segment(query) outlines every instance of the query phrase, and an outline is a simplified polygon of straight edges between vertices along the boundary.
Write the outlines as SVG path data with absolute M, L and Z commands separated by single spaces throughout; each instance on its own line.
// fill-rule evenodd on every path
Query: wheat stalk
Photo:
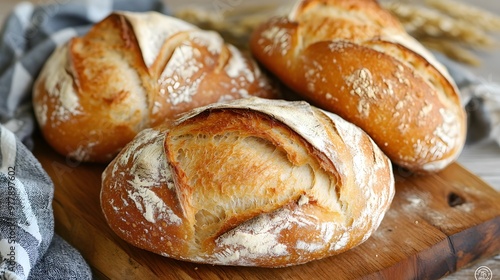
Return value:
M 475 66 L 480 66 L 480 60 L 474 53 L 474 51 L 481 50 L 489 50 L 499 45 L 490 33 L 494 30 L 497 23 L 500 22 L 500 18 L 480 9 L 472 7 L 463 3 L 459 3 L 449 0 L 425 0 L 426 6 L 391 1 L 391 2 L 382 3 L 384 7 L 395 15 L 404 26 L 408 33 L 424 44 L 428 48 L 441 52 L 451 58 L 458 61 Z M 472 16 L 465 16 L 461 15 L 467 11 L 471 11 Z M 483 18 L 483 24 L 476 24 L 479 18 Z
M 453 40 L 478 48 L 490 47 L 495 45 L 495 41 L 486 31 L 479 27 L 471 24 L 463 19 L 456 19 L 439 11 L 420 6 L 400 3 L 391 2 L 383 6 L 397 16 L 408 32 L 419 39 L 428 37 L 435 38 L 440 38 L 448 40 Z
M 384 7 L 396 16 L 406 29 L 408 33 L 424 44 L 427 48 L 441 52 L 451 58 L 472 65 L 479 65 L 480 61 L 474 54 L 473 50 L 486 50 L 498 45 L 489 32 L 500 29 L 500 18 L 485 11 L 449 0 L 424 0 L 427 6 L 392 1 L 381 3 Z M 269 4 L 265 5 L 243 6 L 236 9 L 221 11 L 217 13 L 196 7 L 190 7 L 180 10 L 173 15 L 192 23 L 204 29 L 214 30 L 218 32 L 229 42 L 244 50 L 248 50 L 248 40 L 251 33 L 257 25 L 274 16 L 286 15 L 292 6 L 286 5 L 282 6 Z
M 179 18 L 198 26 L 203 29 L 216 31 L 220 33 L 228 43 L 230 43 L 244 50 L 248 48 L 248 43 L 249 37 L 254 28 L 269 18 L 279 13 L 277 7 L 270 5 L 247 7 L 225 11 L 216 14 L 201 8 L 191 7 L 180 10 L 173 15 L 178 18 Z
M 425 3 L 430 7 L 432 7 L 454 18 L 469 22 L 487 31 L 500 31 L 500 17 L 497 16 L 487 11 L 461 3 L 449 0 L 425 0 Z
M 429 38 L 424 38 L 419 41 L 428 49 L 432 49 L 439 52 L 456 61 L 464 63 L 473 66 L 481 66 L 481 61 L 472 51 L 467 48 L 462 46 L 454 41 L 445 40 L 441 39 Z

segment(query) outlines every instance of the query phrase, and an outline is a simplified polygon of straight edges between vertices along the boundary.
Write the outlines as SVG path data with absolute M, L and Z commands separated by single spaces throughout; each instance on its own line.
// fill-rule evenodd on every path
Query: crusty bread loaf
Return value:
M 441 170 L 455 160 L 462 150 L 465 141 L 466 119 L 457 88 L 444 67 L 420 44 L 408 35 L 396 19 L 373 0 L 307 0 L 299 2 L 288 17 L 273 18 L 259 26 L 252 35 L 250 45 L 253 55 L 286 85 L 314 105 L 335 113 L 365 130 L 394 163 L 416 172 L 433 172 Z
M 277 92 L 260 72 L 254 61 L 246 57 L 233 46 L 225 44 L 222 38 L 215 32 L 203 31 L 183 21 L 154 12 L 142 13 L 116 12 L 95 25 L 85 36 L 73 39 L 56 50 L 46 63 L 34 86 L 33 102 L 36 116 L 42 132 L 49 144 L 62 154 L 80 161 L 108 162 L 140 131 L 190 109 L 215 102 L 253 96 L 272 98 L 278 97 Z
M 273 267 L 296 265 L 343 252 L 363 242 L 376 230 L 389 207 L 394 195 L 394 181 L 391 162 L 362 130 L 333 114 L 311 106 L 303 101 L 291 102 L 253 97 L 196 109 L 165 125 L 143 131 L 113 160 L 103 173 L 101 196 L 101 206 L 108 223 L 118 236 L 134 245 L 171 258 L 208 264 Z

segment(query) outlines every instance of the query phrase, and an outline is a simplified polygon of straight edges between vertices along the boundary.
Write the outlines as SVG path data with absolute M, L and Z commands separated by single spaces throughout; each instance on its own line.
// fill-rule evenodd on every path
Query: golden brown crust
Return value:
M 420 45 L 405 33 L 403 27 L 374 1 L 368 0 L 317 1 L 309 0 L 302 3 L 287 17 L 272 19 L 258 27 L 252 36 L 251 49 L 257 60 L 288 86 L 307 100 L 324 109 L 336 113 L 364 129 L 390 158 L 395 163 L 416 172 L 439 171 L 457 158 L 463 147 L 465 140 L 466 119 L 457 89 L 446 70 Z
M 365 241 L 379 225 L 394 196 L 394 180 L 390 162 L 368 136 L 357 127 L 330 113 L 311 107 L 304 102 L 291 102 L 250 98 L 242 100 L 195 109 L 174 122 L 164 126 L 143 131 L 122 151 L 103 173 L 101 205 L 109 225 L 120 237 L 134 245 L 172 258 L 210 264 L 276 267 L 300 264 L 343 252 Z
M 213 32 L 203 31 L 187 23 L 155 13 L 114 13 L 94 26 L 85 36 L 72 39 L 65 45 L 57 49 L 47 62 L 35 84 L 33 101 L 36 115 L 42 131 L 48 142 L 61 154 L 82 161 L 107 162 L 142 129 L 153 126 L 190 109 L 219 101 L 256 96 L 275 99 L 279 94 L 260 71 L 255 63 L 232 46 L 225 44 L 221 37 Z

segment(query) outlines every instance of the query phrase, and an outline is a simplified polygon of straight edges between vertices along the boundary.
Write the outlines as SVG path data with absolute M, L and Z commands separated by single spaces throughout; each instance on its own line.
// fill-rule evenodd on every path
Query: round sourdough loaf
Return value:
M 394 178 L 390 161 L 361 129 L 333 114 L 311 106 L 303 101 L 294 102 L 250 98 L 196 109 L 163 126 L 144 130 L 109 164 L 102 176 L 101 205 L 107 222 L 117 235 L 135 246 L 172 258 L 194 262 L 221 265 L 276 267 L 297 265 L 343 252 L 366 241 L 380 224 L 394 197 Z
M 246 57 L 234 47 L 225 43 L 216 32 L 204 31 L 183 21 L 154 12 L 142 13 L 116 12 L 95 25 L 86 35 L 72 39 L 66 44 L 56 49 L 46 63 L 34 86 L 33 104 L 38 123 L 45 138 L 59 153 L 80 161 L 108 162 L 140 131 L 190 109 L 215 102 L 255 96 L 270 98 L 278 97 L 277 93 L 260 71 L 254 61 Z
M 406 33 L 401 24 L 388 12 L 384 10 L 373 0 L 305 0 L 298 3 L 288 17 L 273 18 L 259 26 L 252 35 L 250 45 L 253 54 L 259 62 L 291 89 L 316 106 L 335 113 L 363 128 L 394 163 L 416 172 L 435 172 L 443 169 L 458 157 L 465 143 L 466 117 L 457 88 L 447 71 L 424 47 Z

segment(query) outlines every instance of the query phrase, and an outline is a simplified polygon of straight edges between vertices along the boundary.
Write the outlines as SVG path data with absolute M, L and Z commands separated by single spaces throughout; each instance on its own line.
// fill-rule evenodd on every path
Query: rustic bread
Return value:
M 254 61 L 246 57 L 234 47 L 225 43 L 216 32 L 204 31 L 183 21 L 154 12 L 142 13 L 116 12 L 95 25 L 85 36 L 73 39 L 57 49 L 47 61 L 34 86 L 33 104 L 38 122 L 45 139 L 60 153 L 79 161 L 109 162 L 140 130 L 155 125 L 190 109 L 215 102 L 253 96 L 272 98 L 278 97 L 277 93 L 260 71 Z
M 291 89 L 316 106 L 335 113 L 365 130 L 394 163 L 415 172 L 435 172 L 443 169 L 457 158 L 462 150 L 465 141 L 466 117 L 457 88 L 447 71 L 424 47 L 406 33 L 403 27 L 391 14 L 383 10 L 375 0 L 300 0 L 288 17 L 273 18 L 257 27 L 251 38 L 250 48 L 257 60 Z
M 268 100 L 254 97 L 195 109 L 176 120 L 159 127 L 144 130 L 114 159 L 104 172 L 102 179 L 101 204 L 106 220 L 118 236 L 138 247 L 172 258 L 194 262 L 224 265 L 279 267 L 300 264 L 343 252 L 363 242 L 376 230 L 389 207 L 394 195 L 394 178 L 390 161 L 362 130 L 333 114 L 311 106 L 303 101 Z

